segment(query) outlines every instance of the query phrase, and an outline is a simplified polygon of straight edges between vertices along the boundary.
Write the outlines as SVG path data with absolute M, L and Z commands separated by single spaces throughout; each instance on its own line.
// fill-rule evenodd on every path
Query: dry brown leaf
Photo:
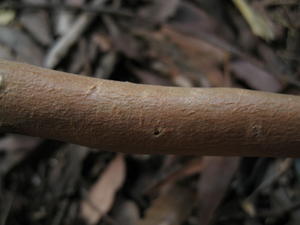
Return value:
M 231 63 L 230 66 L 231 69 L 236 76 L 238 78 L 243 81 L 247 83 L 251 88 L 263 91 L 278 92 L 282 89 L 282 84 L 271 74 L 264 70 L 249 62 L 242 60 L 238 60 Z
M 214 17 L 206 13 L 202 8 L 198 7 L 193 4 L 186 1 L 182 1 L 174 18 L 169 25 L 177 31 L 185 34 L 190 36 L 199 38 L 215 45 L 223 48 L 223 49 L 235 51 L 235 47 L 234 47 L 227 41 L 231 40 L 235 40 L 235 36 L 232 31 L 225 24 L 218 20 Z
M 112 50 L 112 42 L 108 36 L 104 34 L 100 33 L 97 32 L 92 35 L 92 41 L 94 42 L 101 52 L 107 52 L 111 50 Z
M 103 19 L 108 29 L 111 36 L 111 39 L 113 47 L 117 50 L 121 52 L 125 55 L 130 58 L 139 58 L 140 56 L 140 52 L 138 43 L 130 33 L 127 33 L 120 29 L 120 28 L 117 24 L 112 18 L 108 16 L 104 16 Z
M 174 27 L 183 32 L 186 31 L 190 31 L 194 33 L 195 34 L 198 32 L 203 31 L 208 33 L 212 33 L 216 31 L 218 27 L 217 21 L 202 9 L 194 5 L 187 2 L 182 2 L 179 7 L 178 11 L 178 15 L 174 18 L 174 21 L 171 21 L 171 26 Z
M 146 211 L 146 216 L 138 222 L 138 225 L 178 225 L 184 222 L 194 206 L 195 200 L 195 193 L 188 188 L 178 187 L 180 186 L 174 186 L 170 191 L 161 195 L 153 202 L 151 207 Z
M 208 80 L 210 84 L 209 86 L 225 86 L 225 79 L 219 67 L 226 62 L 228 58 L 228 55 L 226 51 L 198 38 L 193 37 L 179 33 L 168 25 L 162 27 L 159 33 L 155 33 L 148 35 L 148 39 L 152 35 L 153 40 L 152 47 L 153 55 L 158 58 L 160 62 L 164 63 L 171 76 L 172 81 L 178 86 L 192 87 L 195 83 L 188 79 L 189 76 L 195 78 L 192 80 L 197 80 L 202 84 L 202 80 L 204 76 Z
M 183 53 L 182 55 L 186 57 L 186 63 L 192 67 L 199 69 L 203 67 L 215 66 L 222 63 L 226 59 L 227 55 L 226 51 L 223 50 L 215 46 L 200 39 L 196 38 L 186 35 L 179 33 L 170 27 L 166 26 L 161 31 L 166 37 L 168 41 L 175 44 Z
M 132 69 L 135 75 L 136 76 L 137 76 L 141 83 L 145 84 L 158 85 L 168 86 L 172 86 L 173 84 L 170 80 L 162 76 L 160 76 L 149 71 L 132 68 L 134 69 Z
M 88 224 L 96 224 L 111 208 L 114 201 L 115 193 L 119 190 L 123 183 L 125 178 L 125 163 L 124 159 L 122 155 L 118 155 L 114 160 L 110 162 L 106 169 L 92 187 L 85 200 L 81 204 L 81 214 Z
M 152 0 L 150 4 L 146 7 L 142 9 L 139 13 L 143 18 L 145 18 L 153 23 L 162 23 L 164 22 L 175 13 L 179 5 L 180 1 L 181 0 L 170 0 L 166 1 L 158 0 Z
M 208 225 L 212 218 L 214 212 L 217 208 L 221 202 L 224 196 L 230 182 L 238 167 L 239 162 L 239 158 L 235 157 L 204 157 L 204 167 L 200 181 L 199 186 L 198 199 L 199 203 L 198 207 L 199 211 L 199 221 L 201 221 L 201 225 Z
M 203 169 L 203 159 L 201 158 L 197 158 L 187 162 L 187 163 L 180 168 L 169 174 L 157 183 L 152 187 L 150 189 L 148 192 L 149 196 L 154 195 L 157 193 L 161 193 L 166 191 L 178 181 L 186 177 L 193 176 L 191 175 L 199 174 Z

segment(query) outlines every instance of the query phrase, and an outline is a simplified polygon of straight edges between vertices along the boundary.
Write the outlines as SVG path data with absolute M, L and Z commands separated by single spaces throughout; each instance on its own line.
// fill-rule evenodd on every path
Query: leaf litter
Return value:
M 257 0 L 210 1 L 178 0 L 167 1 L 151 0 L 114 0 L 110 1 L 100 0 L 89 1 L 85 0 L 22 0 L 18 1 L 0 1 L 0 57 L 99 78 L 158 85 L 189 87 L 237 87 L 264 91 L 300 94 L 299 40 L 300 28 L 300 14 L 299 1 Z M 148 224 L 231 224 L 299 224 L 300 177 L 298 159 L 285 159 L 175 156 L 138 155 L 121 155 L 70 144 L 9 134 L 0 134 L 0 224 L 122 224 L 129 225 Z

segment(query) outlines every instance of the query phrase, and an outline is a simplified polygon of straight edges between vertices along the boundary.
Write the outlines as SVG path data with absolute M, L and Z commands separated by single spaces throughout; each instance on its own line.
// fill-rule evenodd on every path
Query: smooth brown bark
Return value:
M 0 61 L 0 132 L 14 132 L 28 135 L 60 140 L 97 148 L 102 150 L 117 151 L 129 153 L 166 154 L 191 154 L 200 155 L 271 156 L 300 157 L 300 97 L 295 96 L 260 92 L 240 89 L 220 88 L 187 88 L 152 86 L 104 80 L 58 72 L 24 64 L 5 61 Z

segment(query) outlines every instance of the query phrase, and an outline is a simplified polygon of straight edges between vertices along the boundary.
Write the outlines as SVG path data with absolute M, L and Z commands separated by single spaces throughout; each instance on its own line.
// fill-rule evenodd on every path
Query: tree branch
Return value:
M 240 89 L 220 88 L 187 88 L 152 86 L 104 80 L 58 72 L 24 64 L 5 61 L 0 61 L 0 79 L 2 84 L 0 88 L 0 132 L 14 132 L 28 135 L 60 140 L 111 151 L 117 151 L 130 153 L 165 154 L 223 155 L 248 156 L 273 156 L 300 157 L 300 97 L 296 96 L 259 92 Z

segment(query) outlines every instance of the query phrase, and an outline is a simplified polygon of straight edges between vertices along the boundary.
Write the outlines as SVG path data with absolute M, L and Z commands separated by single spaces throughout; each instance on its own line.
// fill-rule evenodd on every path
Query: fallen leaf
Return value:
M 11 10 L 4 10 L 0 9 L 0 25 L 4 25 L 4 26 L 12 22 L 15 18 L 15 11 Z
M 150 23 L 162 23 L 164 22 L 175 13 L 179 5 L 180 1 L 181 0 L 170 0 L 166 1 L 156 0 L 152 0 L 149 4 L 149 5 L 142 9 L 139 13 L 140 16 L 150 21 L 152 22 Z
M 119 51 L 123 53 L 125 55 L 130 58 L 139 58 L 140 56 L 140 52 L 138 43 L 130 33 L 127 33 L 121 30 L 119 26 L 116 24 L 112 18 L 108 16 L 104 16 L 103 18 L 111 36 L 112 43 L 114 48 Z
M 280 60 L 278 53 L 274 52 L 271 47 L 263 43 L 262 43 L 258 45 L 257 49 L 258 53 L 263 60 L 264 65 L 270 72 L 278 77 L 281 77 L 283 81 L 284 80 L 286 79 L 287 70 L 286 65 L 282 60 Z
M 198 7 L 196 7 L 192 4 L 187 2 L 181 2 L 179 6 L 177 14 L 174 19 L 174 21 L 171 21 L 169 25 L 174 26 L 180 30 L 186 31 L 190 31 L 196 33 L 200 30 L 209 33 L 213 33 L 217 30 L 218 26 L 218 24 L 216 20 L 208 14 L 202 9 Z
M 265 18 L 251 7 L 247 2 L 246 0 L 232 0 L 235 5 L 239 10 L 246 20 L 250 26 L 253 33 L 258 36 L 266 40 L 272 40 L 275 38 L 275 34 L 271 26 L 271 25 L 266 18 Z
M 170 80 L 162 76 L 160 76 L 156 74 L 149 71 L 137 69 L 135 68 L 133 69 L 132 69 L 135 75 L 136 76 L 137 76 L 141 83 L 146 84 L 157 85 L 168 86 L 172 86 L 173 84 Z
M 193 176 L 191 175 L 199 174 L 203 169 L 203 159 L 201 158 L 196 158 L 196 159 L 188 161 L 187 163 L 180 168 L 169 174 L 162 179 L 157 182 L 153 187 L 151 187 L 147 194 L 151 196 L 153 196 L 157 193 L 161 193 L 166 191 L 167 190 L 178 181 L 186 177 Z
M 185 87 L 193 87 L 194 85 L 190 79 L 184 74 L 179 73 L 176 71 L 170 74 L 172 75 L 171 77 L 172 81 L 176 86 Z
M 182 55 L 187 55 L 191 62 L 187 62 L 187 64 L 192 64 L 196 68 L 198 64 L 198 67 L 210 65 L 214 65 L 222 63 L 227 56 L 226 51 L 217 47 L 198 38 L 196 38 L 186 35 L 180 33 L 170 27 L 164 26 L 161 32 L 166 36 L 169 41 L 173 43 L 181 49 L 185 53 Z
M 204 157 L 203 164 L 204 164 L 204 168 L 200 179 L 198 193 L 198 198 L 199 206 L 198 204 L 199 220 L 201 225 L 208 225 L 211 221 L 213 215 L 215 211 L 221 202 L 225 194 L 229 184 L 238 167 L 239 162 L 239 158 L 235 157 Z
M 150 33 L 147 35 L 151 48 L 151 56 L 164 65 L 164 67 L 160 66 L 170 78 L 175 85 L 180 86 L 189 87 L 194 86 L 196 82 L 204 85 L 203 78 L 209 82 L 209 86 L 224 86 L 225 78 L 220 69 L 227 60 L 229 55 L 226 51 L 198 38 L 193 37 L 181 33 L 169 26 L 165 24 L 159 32 Z
M 118 155 L 113 161 L 111 161 L 105 170 L 96 182 L 92 187 L 86 198 L 85 198 L 81 204 L 81 214 L 88 224 L 96 224 L 111 208 L 114 201 L 115 193 L 119 190 L 123 183 L 125 178 L 125 163 L 124 159 L 122 155 Z
M 282 84 L 271 74 L 255 65 L 249 62 L 242 60 L 236 60 L 238 61 L 234 61 L 230 64 L 230 68 L 237 78 L 243 81 L 252 88 L 255 89 L 263 91 L 275 92 L 279 92 L 282 88 Z
M 196 37 L 214 45 L 233 52 L 236 51 L 235 47 L 231 45 L 228 41 L 234 41 L 236 37 L 230 29 L 224 24 L 219 21 L 214 17 L 208 14 L 202 9 L 192 4 L 185 1 L 182 1 L 173 20 L 169 22 L 168 26 L 169 25 L 177 31 L 185 34 L 192 37 Z
M 195 204 L 195 193 L 189 188 L 184 187 L 174 186 L 170 191 L 161 195 L 153 202 L 151 206 L 146 212 L 145 218 L 143 218 L 136 224 L 141 225 L 179 225 L 183 223 L 187 218 L 187 217 L 191 211 Z
M 110 39 L 107 35 L 100 33 L 94 33 L 92 37 L 92 41 L 95 43 L 96 43 L 97 46 L 101 52 L 105 52 L 105 53 L 111 50 L 112 48 L 112 44 Z

